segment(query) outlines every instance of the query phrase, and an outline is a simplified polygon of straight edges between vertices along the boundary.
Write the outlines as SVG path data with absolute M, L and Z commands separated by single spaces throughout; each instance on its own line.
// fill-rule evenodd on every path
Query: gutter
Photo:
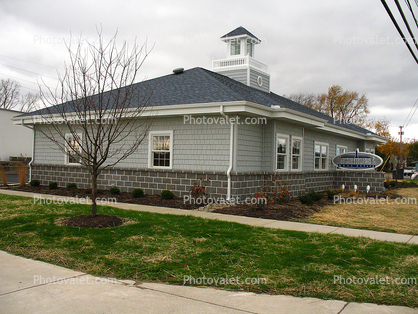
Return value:
M 227 175 L 227 201 L 231 201 L 231 174 L 233 167 L 233 163 L 234 153 L 233 155 L 234 149 L 234 124 L 231 123 L 230 134 L 230 159 L 229 166 L 226 173 Z M 227 115 L 224 112 L 224 107 L 222 104 L 220 107 L 220 114 L 226 119 L 228 119 Z
M 33 137 L 32 146 L 32 156 L 31 160 L 28 165 L 29 167 L 29 183 L 32 179 L 32 163 L 34 159 L 35 151 L 35 132 L 34 127 L 31 127 L 25 124 L 23 120 L 22 119 L 21 125 L 32 130 Z

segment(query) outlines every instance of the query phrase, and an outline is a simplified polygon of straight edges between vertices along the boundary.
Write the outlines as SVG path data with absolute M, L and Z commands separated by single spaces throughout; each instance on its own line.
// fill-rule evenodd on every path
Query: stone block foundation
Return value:
M 242 200 L 254 194 L 267 181 L 276 180 L 283 186 L 289 186 L 289 191 L 293 197 L 306 193 L 312 190 L 321 191 L 328 189 L 338 189 L 344 184 L 348 190 L 357 185 L 360 192 L 365 192 L 368 184 L 371 188 L 371 192 L 384 192 L 384 173 L 373 171 L 330 171 L 286 172 L 282 173 L 260 172 L 256 173 L 232 172 L 231 177 L 231 196 Z M 189 191 L 195 183 L 205 186 L 208 196 L 215 198 L 226 198 L 227 190 L 227 176 L 225 172 L 148 169 L 131 169 L 113 168 L 102 172 L 98 180 L 98 189 L 107 190 L 116 185 L 122 191 L 129 192 L 136 188 L 142 188 L 146 194 L 159 194 L 163 190 L 168 189 L 178 196 L 189 195 Z M 76 183 L 79 188 L 90 188 L 91 179 L 87 170 L 78 166 L 32 164 L 32 179 L 39 179 L 42 185 L 47 185 L 52 181 L 57 182 L 59 186 L 64 187 L 69 183 Z

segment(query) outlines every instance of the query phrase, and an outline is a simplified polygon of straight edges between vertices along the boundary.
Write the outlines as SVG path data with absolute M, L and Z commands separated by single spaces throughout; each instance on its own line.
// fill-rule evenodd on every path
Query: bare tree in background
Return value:
M 0 82 L 0 108 L 28 112 L 35 110 L 38 102 L 40 98 L 39 94 L 35 94 L 29 93 L 22 95 L 20 92 L 21 85 L 17 81 L 10 79 L 5 80 L 1 79 Z
M 149 126 L 149 121 L 141 117 L 147 105 L 152 91 L 145 91 L 139 93 L 134 84 L 139 70 L 149 53 L 146 44 L 139 46 L 135 43 L 130 49 L 125 41 L 119 49 L 116 43 L 116 35 L 105 43 L 101 31 L 98 31 L 98 40 L 94 42 L 79 39 L 74 50 L 69 44 L 67 47 L 70 58 L 69 64 L 65 64 L 65 72 L 59 79 L 59 83 L 56 89 L 48 89 L 48 93 L 41 93 L 41 98 L 47 108 L 40 111 L 43 124 L 35 129 L 40 132 L 57 146 L 67 157 L 67 163 L 78 164 L 87 169 L 91 177 L 92 199 L 92 215 L 97 216 L 97 205 L 96 200 L 97 194 L 98 176 L 105 170 L 111 168 L 134 153 L 148 134 Z

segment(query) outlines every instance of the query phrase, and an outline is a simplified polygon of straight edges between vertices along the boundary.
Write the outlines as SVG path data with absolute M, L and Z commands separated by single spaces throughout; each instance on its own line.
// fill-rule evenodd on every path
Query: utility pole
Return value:
M 402 130 L 403 130 L 403 126 L 399 126 L 400 130 L 398 133 L 400 136 L 400 150 L 399 161 L 398 165 L 400 162 L 401 166 L 403 164 L 402 159 L 402 137 L 404 133 Z M 399 167 L 398 166 L 397 173 L 397 177 L 398 175 Z M 402 168 L 403 170 L 403 165 Z

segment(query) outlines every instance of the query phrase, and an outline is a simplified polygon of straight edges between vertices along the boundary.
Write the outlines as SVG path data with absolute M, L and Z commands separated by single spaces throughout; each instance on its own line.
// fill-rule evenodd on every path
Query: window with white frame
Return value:
M 239 39 L 235 39 L 231 41 L 231 55 L 238 55 L 240 54 L 241 42 Z
M 158 168 L 172 168 L 172 139 L 173 135 L 172 131 L 157 131 L 149 133 L 149 167 Z
M 294 170 L 302 170 L 302 138 L 294 137 L 292 137 L 292 157 L 291 162 L 292 160 L 292 165 L 291 169 Z
M 327 170 L 328 168 L 328 158 L 329 152 L 328 154 L 329 149 L 329 145 L 326 143 L 321 143 L 315 142 L 314 157 L 314 169 L 317 170 Z
M 68 133 L 70 134 L 65 134 L 66 144 L 66 161 L 65 159 L 66 164 L 79 164 L 81 163 L 81 159 L 79 155 L 81 152 L 82 137 L 81 134 L 74 134 Z
M 347 146 L 337 145 L 336 148 L 336 156 L 341 155 L 339 154 L 343 154 L 347 152 Z
M 276 169 L 279 171 L 285 171 L 287 170 L 288 158 L 288 142 L 289 140 L 287 136 L 281 135 L 278 134 L 276 140 L 276 151 L 277 155 L 276 160 Z
M 253 57 L 253 44 L 251 40 L 247 39 L 247 54 L 251 55 L 249 56 L 252 57 Z

